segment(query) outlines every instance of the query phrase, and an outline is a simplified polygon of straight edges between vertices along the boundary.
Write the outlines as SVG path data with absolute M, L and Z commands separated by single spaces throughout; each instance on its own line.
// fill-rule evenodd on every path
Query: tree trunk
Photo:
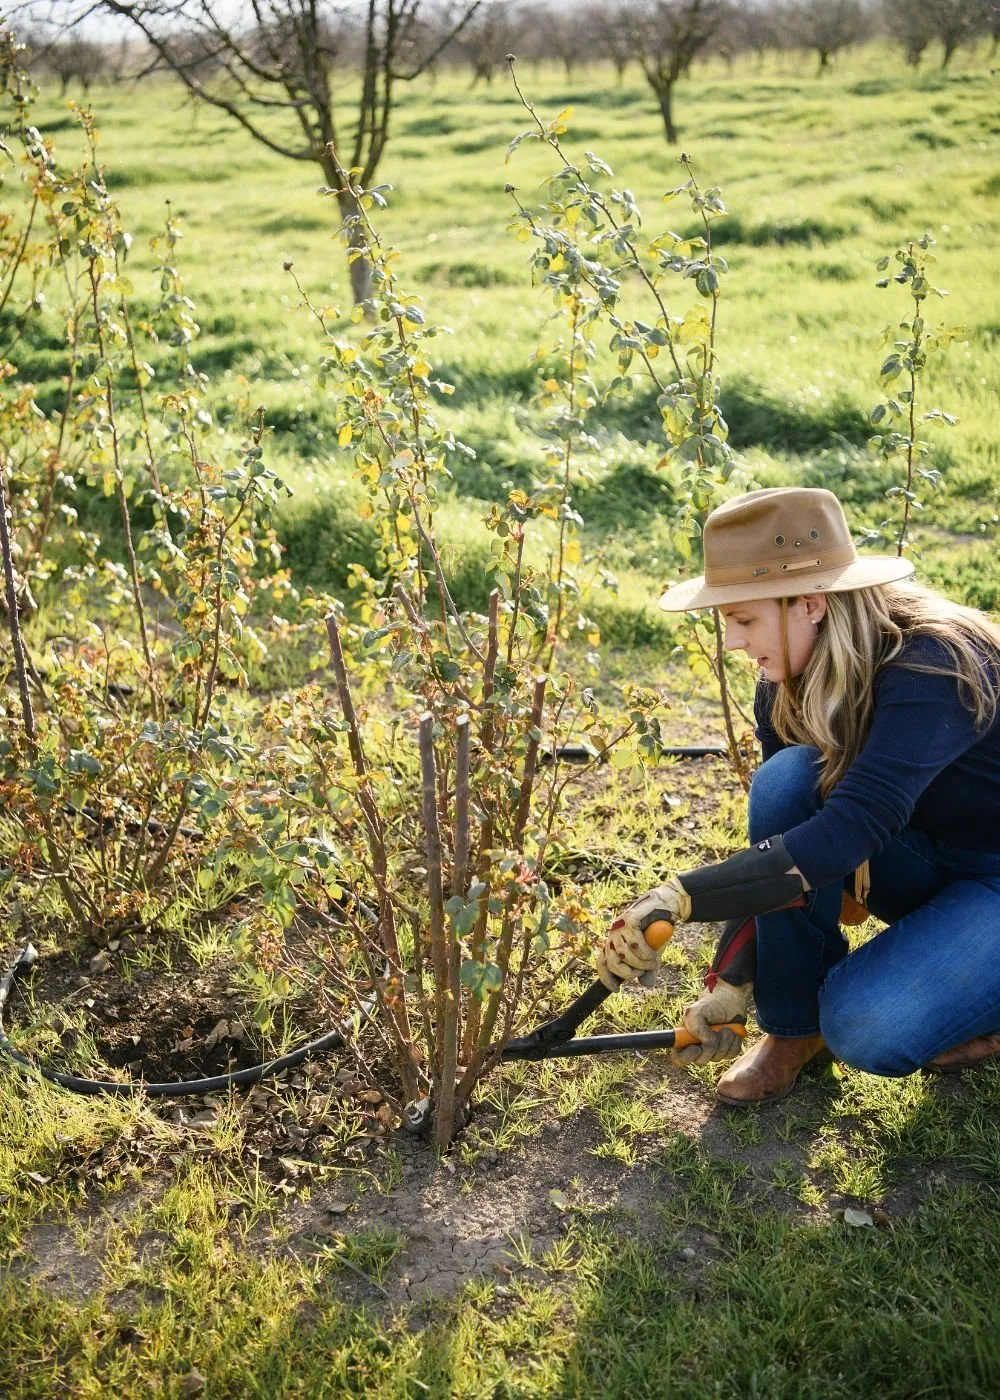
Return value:
M 661 115 L 664 122 L 667 142 L 672 145 L 677 143 L 678 137 L 678 132 L 674 124 L 672 113 L 672 93 L 673 81 L 668 81 L 657 91 Z
M 821 47 L 818 51 L 819 59 L 818 76 L 830 70 L 830 51 Z
M 957 41 L 951 41 L 947 40 L 943 40 L 944 48 L 941 69 L 944 70 L 949 66 L 951 59 L 957 47 Z

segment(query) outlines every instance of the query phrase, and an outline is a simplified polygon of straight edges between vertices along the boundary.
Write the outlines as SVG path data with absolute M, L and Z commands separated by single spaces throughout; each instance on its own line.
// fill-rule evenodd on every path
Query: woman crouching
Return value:
M 825 489 L 783 488 L 752 492 L 727 502 L 709 515 L 704 532 L 705 574 L 669 589 L 660 604 L 670 612 L 717 607 L 725 620 L 727 649 L 746 651 L 760 667 L 754 705 L 763 760 L 752 781 L 748 818 L 750 847 L 726 861 L 676 876 L 632 903 L 614 924 L 597 961 L 607 986 L 655 970 L 659 957 L 642 936 L 653 921 L 727 920 L 703 996 L 685 1010 L 684 1023 L 699 1042 L 674 1054 L 684 1064 L 733 1059 L 743 1046 L 739 1035 L 718 1026 L 745 1020 L 752 993 L 763 1037 L 719 1078 L 717 1096 L 729 1105 L 767 1104 L 790 1092 L 803 1065 L 823 1054 L 876 1074 L 902 1077 L 920 1068 L 953 1071 L 1000 1054 L 1000 631 L 985 615 L 913 583 L 908 559 L 857 556 L 839 500 Z M 889 926 L 852 953 L 840 926 L 871 912 Z

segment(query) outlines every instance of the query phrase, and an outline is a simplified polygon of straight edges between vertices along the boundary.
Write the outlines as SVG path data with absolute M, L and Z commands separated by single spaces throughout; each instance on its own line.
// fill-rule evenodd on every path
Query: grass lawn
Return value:
M 424 1142 L 373 1126 L 349 1058 L 324 1057 L 273 1086 L 171 1106 L 84 1099 L 6 1074 L 0 1148 L 0 1211 L 7 1259 L 0 1284 L 0 1345 L 10 1397 L 193 1395 L 242 1396 L 668 1396 L 682 1385 L 690 1395 L 992 1397 L 1000 1380 L 1000 1309 L 991 1283 L 1000 1262 L 1000 1073 L 992 1067 L 958 1079 L 883 1080 L 840 1067 L 803 1080 L 791 1098 L 769 1109 L 732 1113 L 713 1101 L 715 1070 L 677 1071 L 662 1057 L 633 1055 L 502 1067 L 488 1086 L 452 1159 L 440 1162 Z M 597 904 L 611 910 L 655 872 L 710 859 L 739 844 L 743 805 L 721 761 L 674 762 L 661 765 L 645 792 L 630 791 L 619 773 L 580 786 L 572 820 Z M 662 988 L 608 1002 L 607 1024 L 628 1029 L 673 1022 L 705 966 L 711 930 L 690 926 L 668 947 Z M 12 1007 L 24 1043 L 51 1051 L 37 1008 Z M 558 993 L 565 1000 L 590 977 L 585 966 Z M 82 965 L 87 996 L 101 998 L 101 980 Z M 627 850 L 638 868 L 621 873 L 609 862 Z
M 502 1066 L 448 1160 L 378 1119 L 386 1084 L 361 1076 L 347 1053 L 325 1057 L 251 1092 L 175 1103 L 81 1098 L 0 1070 L 0 1394 L 19 1400 L 59 1397 L 628 1397 L 930 1397 L 992 1400 L 1000 1390 L 1000 1071 L 890 1081 L 839 1068 L 804 1078 L 792 1097 L 766 1110 L 727 1112 L 713 1098 L 714 1068 L 683 1073 L 659 1055 Z M 705 182 L 722 185 L 731 215 L 721 229 L 730 266 L 720 332 L 726 415 L 747 476 L 761 484 L 830 484 L 858 527 L 882 520 L 888 479 L 865 447 L 885 325 L 904 314 L 902 296 L 874 289 L 876 259 L 928 229 L 940 243 L 940 282 L 952 295 L 928 314 L 966 328 L 931 374 L 928 404 L 958 414 L 958 426 L 929 432 L 943 481 L 917 530 L 922 575 L 961 600 L 997 608 L 999 303 L 995 258 L 1000 209 L 996 81 L 985 53 L 959 55 L 949 73 L 906 71 L 895 51 L 872 46 L 819 81 L 808 61 L 700 67 L 678 102 L 684 142 Z M 139 302 L 154 297 L 149 239 L 161 226 L 167 197 L 184 223 L 184 273 L 203 330 L 194 360 L 216 376 L 212 410 L 224 420 L 238 392 L 268 407 L 270 456 L 296 491 L 279 522 L 297 582 L 342 587 L 348 563 L 372 556 L 347 458 L 336 447 L 334 404 L 315 381 L 318 338 L 281 263 L 288 258 L 313 299 L 343 306 L 347 272 L 316 172 L 273 156 L 165 83 L 92 93 L 111 179 L 135 238 L 129 266 Z M 454 328 L 438 369 L 457 389 L 440 411 L 477 456 L 462 460 L 443 511 L 456 594 L 475 598 L 484 545 L 479 519 L 507 481 L 530 484 L 546 435 L 533 352 L 549 333 L 544 298 L 530 286 L 525 248 L 506 233 L 508 179 L 528 203 L 540 195 L 545 153 L 526 145 L 505 168 L 505 144 L 527 123 L 512 91 L 447 77 L 403 91 L 382 176 L 396 187 L 381 224 L 434 318 Z M 588 542 L 621 579 L 597 612 L 605 637 L 605 685 L 632 678 L 657 683 L 670 703 L 668 742 L 718 737 L 718 717 L 667 655 L 674 633 L 648 601 L 678 567 L 667 526 L 678 478 L 662 469 L 655 398 L 640 391 L 595 412 L 579 506 Z M 720 858 L 745 843 L 745 800 L 723 763 L 662 761 L 642 787 L 614 768 L 578 781 L 569 808 L 570 877 L 599 911 L 611 911 L 658 876 Z M 183 1074 L 188 999 L 239 994 L 277 1044 L 310 1028 L 265 985 L 216 981 L 239 891 L 197 887 L 176 911 L 170 948 L 114 951 L 114 967 L 131 992 L 115 1019 L 141 1012 Z M 525 71 L 521 79 L 547 115 L 573 104 L 569 148 L 596 150 L 636 193 L 654 227 L 687 217 L 658 198 L 679 176 L 639 77 Z M 60 930 L 40 928 L 41 971 L 12 995 L 7 1027 L 45 1059 L 100 1064 L 95 1018 L 106 984 L 82 947 L 55 1000 L 45 993 Z M 673 1025 L 709 959 L 713 930 L 690 926 L 667 948 L 661 988 L 609 1000 L 605 1026 Z M 20 370 L 55 395 L 62 350 L 42 317 Z M 67 111 L 44 93 L 35 119 L 65 147 L 77 140 Z M 554 991 L 553 1011 L 591 980 L 580 965 Z
M 748 478 L 760 484 L 827 484 L 841 494 L 856 526 L 875 525 L 889 513 L 882 495 L 892 480 L 867 449 L 867 413 L 878 398 L 883 332 L 909 309 L 900 289 L 876 290 L 874 263 L 901 242 L 929 231 L 938 242 L 939 278 L 950 297 L 927 304 L 926 319 L 964 327 L 956 345 L 931 367 L 926 404 L 958 415 L 956 428 L 927 428 L 943 487 L 927 501 L 921 544 L 924 577 L 976 606 L 995 607 L 1000 580 L 995 561 L 998 447 L 995 400 L 1000 368 L 1000 301 L 994 253 L 1000 218 L 995 82 L 984 51 L 963 56 L 949 74 L 905 70 L 895 49 L 873 45 L 820 81 L 808 61 L 701 67 L 679 100 L 682 138 L 703 184 L 720 184 L 730 212 L 715 234 L 731 266 L 719 319 L 723 408 Z M 319 172 L 257 146 L 216 111 L 192 105 L 168 82 L 136 89 L 93 92 L 110 181 L 135 238 L 129 262 L 138 303 L 155 294 L 148 240 L 162 228 L 168 201 L 183 223 L 182 266 L 202 330 L 195 363 L 217 378 L 215 409 L 225 419 L 238 386 L 269 411 L 271 455 L 296 493 L 285 509 L 282 532 L 298 577 L 342 587 L 348 563 L 371 554 L 370 535 L 355 514 L 350 462 L 336 445 L 333 402 L 316 384 L 319 334 L 282 265 L 288 259 L 315 303 L 346 308 L 346 270 L 333 203 L 318 196 Z M 435 368 L 456 387 L 440 414 L 478 455 L 454 459 L 455 493 L 443 512 L 458 591 L 474 597 L 483 551 L 479 517 L 507 482 L 531 484 L 546 438 L 534 352 L 552 336 L 544 294 L 531 288 L 526 247 L 505 231 L 513 206 L 502 188 L 512 180 L 526 204 L 538 199 L 552 160 L 531 142 L 504 165 L 507 142 L 529 122 L 507 81 L 482 90 L 451 76 L 403 89 L 380 179 L 394 186 L 378 226 L 401 254 L 405 285 L 425 296 L 428 318 L 451 326 Z M 600 614 L 609 640 L 662 642 L 666 634 L 647 598 L 678 566 L 664 523 L 673 502 L 677 475 L 655 468 L 664 448 L 654 394 L 639 387 L 631 400 L 614 400 L 591 415 L 595 445 L 583 463 L 592 475 L 574 501 L 621 586 Z M 582 72 L 572 84 L 554 70 L 526 71 L 522 83 L 546 116 L 573 105 L 567 149 L 595 149 L 635 193 L 650 229 L 694 230 L 683 202 L 659 202 L 682 175 L 639 74 L 618 84 L 604 71 Z M 21 373 L 45 385 L 62 356 L 42 319 Z M 35 116 L 67 153 L 77 138 L 65 107 L 45 96 Z M 612 357 L 605 350 L 597 377 L 610 378 Z

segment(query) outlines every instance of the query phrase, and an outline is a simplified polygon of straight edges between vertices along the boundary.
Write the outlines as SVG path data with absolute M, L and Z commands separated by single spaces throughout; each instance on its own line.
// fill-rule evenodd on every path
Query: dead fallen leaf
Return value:
M 48 1184 L 52 1181 L 52 1177 L 44 1175 L 38 1172 L 28 1170 L 25 1174 L 30 1180 L 39 1186 L 44 1186 Z
M 565 1193 L 558 1189 L 549 1190 L 548 1197 L 549 1201 L 555 1208 L 561 1212 L 566 1211 L 569 1207 L 569 1201 Z
M 854 1227 L 873 1227 L 875 1223 L 871 1215 L 868 1211 L 852 1208 L 845 1208 L 843 1215 L 844 1224 Z
M 197 1369 L 193 1369 L 179 1379 L 178 1390 L 181 1396 L 188 1397 L 199 1395 L 205 1390 L 207 1383 L 204 1376 Z
M 100 973 L 108 969 L 109 963 L 109 957 L 107 951 L 102 949 L 97 952 L 90 960 L 89 967 L 91 973 Z
M 204 1047 L 207 1051 L 213 1049 L 221 1040 L 228 1039 L 230 1035 L 230 1029 L 228 1020 L 224 1019 L 220 1019 L 204 1039 Z
M 339 1201 L 330 1201 L 326 1206 L 325 1209 L 328 1214 L 340 1214 L 349 1210 L 349 1202 Z

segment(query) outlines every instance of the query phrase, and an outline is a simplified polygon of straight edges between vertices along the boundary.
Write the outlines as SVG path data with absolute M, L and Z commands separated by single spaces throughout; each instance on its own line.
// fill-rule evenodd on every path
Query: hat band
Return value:
M 852 563 L 858 558 L 853 544 L 849 542 L 845 545 L 824 551 L 821 557 L 802 559 L 773 558 L 758 562 L 751 561 L 740 565 L 711 566 L 706 563 L 705 582 L 708 587 L 718 587 L 758 582 L 785 575 L 794 571 L 810 569 L 835 569 Z

